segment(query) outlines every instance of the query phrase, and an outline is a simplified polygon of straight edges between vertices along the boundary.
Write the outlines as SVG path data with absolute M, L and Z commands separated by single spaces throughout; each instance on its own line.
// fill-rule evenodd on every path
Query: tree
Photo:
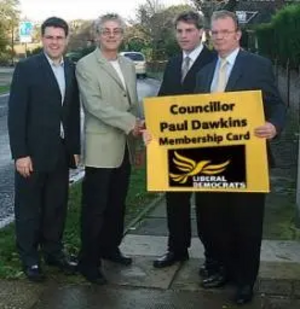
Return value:
M 2 57 L 6 54 L 10 52 L 12 61 L 13 61 L 14 51 L 14 38 L 15 30 L 18 25 L 20 12 L 18 11 L 17 7 L 19 4 L 19 0 L 0 0 L 0 53 Z M 10 51 L 7 47 L 10 42 Z
M 150 58 L 153 60 L 160 60 L 165 59 L 178 51 L 178 47 L 175 40 L 174 35 L 174 29 L 173 18 L 181 12 L 185 10 L 191 9 L 191 7 L 186 5 L 172 6 L 165 8 L 159 0 L 147 0 L 145 4 L 138 6 L 137 13 L 136 17 L 137 21 L 135 24 L 139 29 L 144 40 L 147 44 L 150 52 Z
M 223 10 L 234 11 L 235 8 L 238 0 L 190 0 L 197 10 L 201 10 L 203 12 L 204 18 L 204 25 L 206 29 L 209 29 L 211 16 L 214 11 Z
M 78 50 L 83 49 L 90 46 L 94 41 L 93 26 L 93 22 L 89 20 L 74 20 L 70 22 L 70 37 L 68 49 L 71 51 L 75 51 Z

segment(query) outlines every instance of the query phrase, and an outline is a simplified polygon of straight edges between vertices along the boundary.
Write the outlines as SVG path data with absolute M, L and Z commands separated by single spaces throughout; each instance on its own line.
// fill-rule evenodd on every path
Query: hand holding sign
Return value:
M 271 123 L 270 122 L 266 122 L 265 125 L 255 128 L 254 132 L 255 136 L 259 137 L 260 138 L 272 139 L 277 135 L 277 131 L 275 126 Z

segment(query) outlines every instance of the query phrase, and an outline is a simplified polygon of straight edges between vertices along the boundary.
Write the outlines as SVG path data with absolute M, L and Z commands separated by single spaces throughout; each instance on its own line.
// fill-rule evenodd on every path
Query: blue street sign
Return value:
M 23 43 L 28 43 L 32 42 L 32 35 L 33 27 L 33 23 L 28 21 L 24 21 L 26 22 L 20 22 L 19 27 L 19 32 L 20 42 Z

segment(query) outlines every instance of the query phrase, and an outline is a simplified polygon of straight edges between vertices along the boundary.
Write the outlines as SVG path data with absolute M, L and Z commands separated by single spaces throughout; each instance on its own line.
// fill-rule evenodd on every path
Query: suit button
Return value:
M 123 94 L 124 97 L 127 97 L 127 94 Z

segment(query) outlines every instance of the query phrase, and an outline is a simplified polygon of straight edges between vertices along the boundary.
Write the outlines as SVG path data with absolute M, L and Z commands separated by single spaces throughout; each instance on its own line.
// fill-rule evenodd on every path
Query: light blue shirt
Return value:
M 226 69 L 226 84 L 228 80 L 236 60 L 236 58 L 240 50 L 241 49 L 237 48 L 230 54 L 225 58 L 227 62 Z M 215 92 L 213 90 L 216 88 L 217 84 L 218 73 L 220 66 L 221 62 L 221 58 L 219 56 L 218 59 L 215 69 L 213 79 L 211 85 L 211 92 Z
M 52 59 L 49 58 L 47 54 L 45 54 L 46 57 L 49 63 L 54 74 L 59 87 L 62 99 L 62 103 L 63 103 L 65 95 L 66 86 L 64 68 L 64 64 L 63 57 L 59 64 L 55 64 Z
M 61 60 L 59 64 L 55 64 L 52 59 L 51 60 L 45 52 L 45 55 L 55 76 L 57 82 L 60 90 L 62 100 L 61 102 L 63 105 L 65 94 L 66 86 L 64 68 L 64 64 L 63 57 Z M 65 137 L 64 130 L 62 122 L 60 124 L 60 137 L 63 138 Z

